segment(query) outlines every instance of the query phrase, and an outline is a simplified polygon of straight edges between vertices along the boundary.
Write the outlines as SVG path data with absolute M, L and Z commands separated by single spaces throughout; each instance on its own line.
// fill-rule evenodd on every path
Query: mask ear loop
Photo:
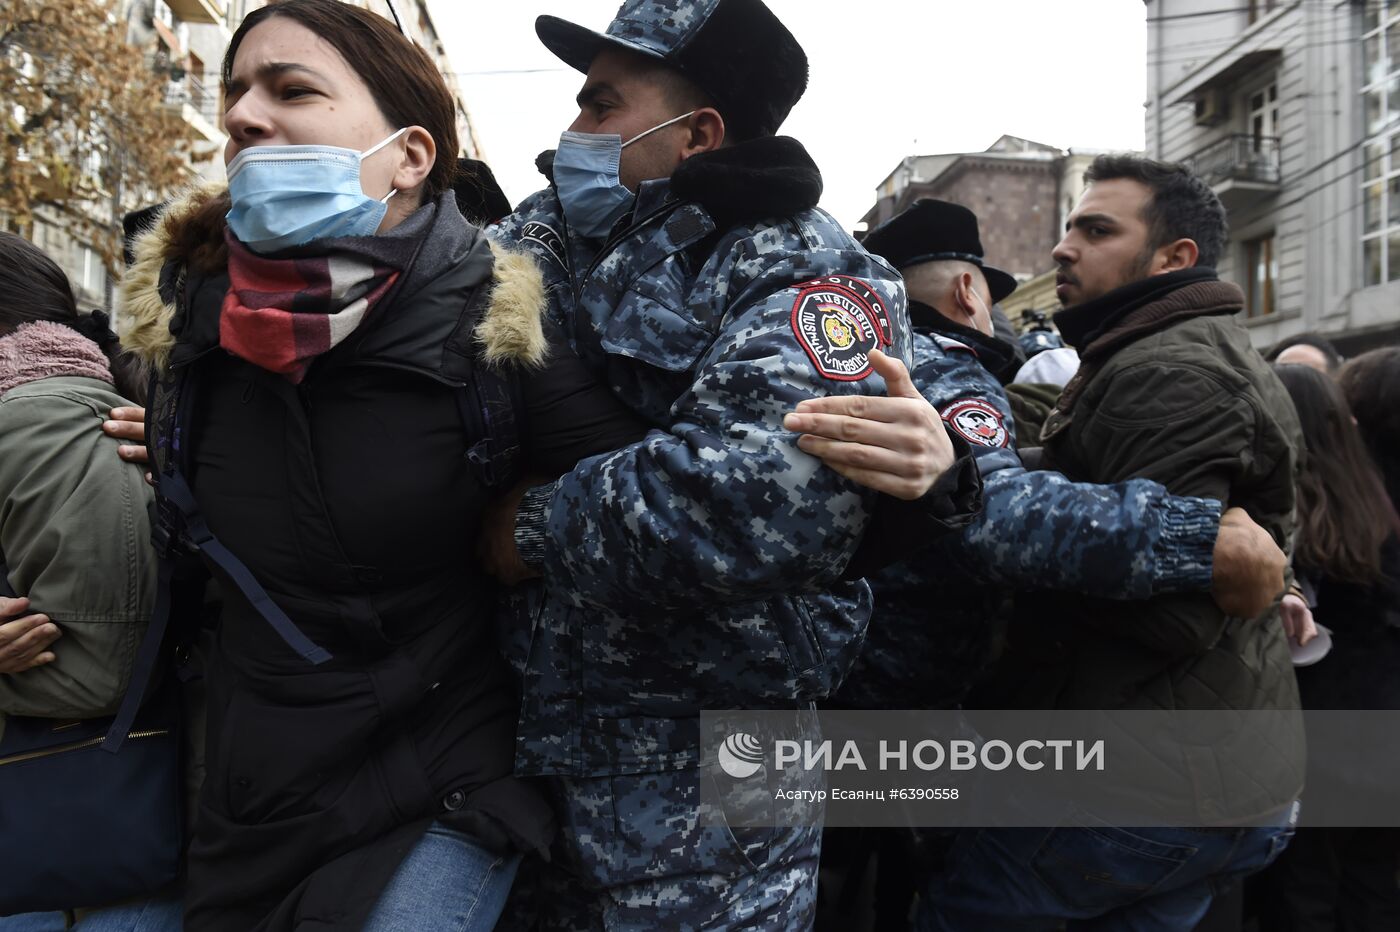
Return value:
M 671 119 L 660 124 L 635 136 L 623 143 L 621 147 L 624 148 L 645 137 L 660 130 L 687 118 L 697 112 L 694 110 Z
M 383 140 L 364 152 L 360 153 L 360 162 L 371 156 L 405 133 L 409 127 L 403 127 Z M 390 192 L 378 201 L 381 203 L 385 203 L 399 191 L 395 188 L 391 188 Z
M 371 156 L 405 133 L 409 127 L 403 127 L 359 155 L 361 161 Z
M 971 295 L 976 298 L 977 302 L 987 313 L 989 321 L 991 320 L 992 314 L 991 306 L 985 302 L 975 288 L 970 288 Z

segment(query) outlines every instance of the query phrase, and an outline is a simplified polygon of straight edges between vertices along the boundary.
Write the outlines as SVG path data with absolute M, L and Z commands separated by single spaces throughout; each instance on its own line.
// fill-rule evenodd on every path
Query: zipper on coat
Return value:
M 608 253 L 636 231 L 648 225 L 663 214 L 674 210 L 681 202 L 667 199 L 655 210 L 640 220 L 635 221 L 619 233 L 609 237 L 602 246 L 582 277 L 575 281 L 575 299 L 580 300 L 582 287 Z
M 101 745 L 107 736 L 103 735 L 81 741 L 59 746 L 24 752 L 0 759 L 1 766 L 45 758 Z M 128 740 L 165 736 L 171 732 L 167 729 L 131 731 L 128 735 Z

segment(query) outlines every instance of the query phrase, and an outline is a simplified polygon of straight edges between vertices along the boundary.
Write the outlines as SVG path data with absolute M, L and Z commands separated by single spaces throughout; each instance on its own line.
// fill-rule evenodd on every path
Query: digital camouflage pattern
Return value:
M 547 591 L 533 600 L 517 763 L 522 772 L 582 776 L 694 766 L 699 750 L 694 718 L 703 707 L 789 705 L 823 698 L 840 682 L 860 645 L 871 604 L 867 585 L 839 581 L 869 518 L 875 494 L 850 483 L 799 450 L 780 419 L 806 397 L 885 391 L 877 375 L 846 382 L 821 376 L 793 326 L 794 313 L 813 279 L 846 276 L 867 286 L 890 328 L 888 350 L 909 362 L 903 286 L 896 272 L 862 250 L 830 216 L 815 208 L 778 222 L 718 230 L 703 207 L 668 200 L 665 180 L 643 184 L 631 229 L 594 256 L 599 244 L 570 241 L 553 191 L 538 193 L 491 232 L 534 253 L 550 277 L 552 306 L 585 363 L 656 429 L 638 445 L 584 462 L 546 491 L 548 532 L 542 558 Z M 554 232 L 569 258 L 568 266 L 542 244 L 544 227 Z
M 606 29 L 606 34 L 647 49 L 659 55 L 684 47 L 692 36 L 709 18 L 721 0 L 688 0 L 684 2 L 672 2 L 653 0 L 626 0 Z
M 577 840 L 556 845 L 556 863 L 540 877 L 539 916 L 541 932 L 653 932 L 657 930 L 801 930 L 812 926 L 816 903 L 815 877 L 820 857 L 820 829 L 809 826 L 781 828 L 746 828 L 726 823 L 722 814 L 707 812 L 699 781 L 730 778 L 703 768 L 664 773 L 554 781 L 563 815 L 562 838 Z M 773 806 L 771 792 L 761 794 Z
M 720 229 L 704 207 L 669 197 L 669 180 L 643 183 L 629 228 L 605 244 L 571 238 L 554 192 L 537 193 L 490 233 L 535 257 L 546 277 L 554 314 L 585 364 L 655 428 L 641 443 L 582 462 L 557 482 L 528 493 L 516 521 L 522 555 L 542 562 L 545 583 L 511 596 L 517 612 L 502 641 L 522 675 L 522 708 L 517 737 L 517 773 L 555 775 L 562 831 L 555 860 L 543 873 L 545 929 L 757 929 L 810 927 L 814 907 L 820 830 L 766 831 L 744 846 L 722 825 L 697 822 L 702 765 L 698 716 L 703 708 L 800 708 L 829 696 L 855 662 L 873 606 L 868 584 L 840 580 L 869 520 L 876 498 L 800 451 L 780 421 L 804 398 L 885 391 L 861 356 L 876 344 L 909 363 L 910 338 L 902 281 L 892 269 L 867 253 L 826 213 L 812 208 L 769 221 Z M 527 555 L 522 530 L 537 508 L 544 531 L 541 552 Z
M 1024 470 L 1016 450 L 1015 426 L 1006 392 L 966 344 L 920 328 L 914 335 L 913 381 L 950 426 L 969 439 L 983 479 L 984 510 L 962 534 L 938 542 L 914 560 L 891 567 L 872 579 L 878 610 L 855 670 L 837 697 L 840 705 L 864 708 L 947 708 L 960 702 L 979 672 L 995 658 L 1009 612 L 1011 595 L 1019 590 L 1054 589 L 1121 599 L 1142 599 L 1164 592 L 1206 591 L 1211 586 L 1212 554 L 1222 506 L 1215 500 L 1170 496 L 1160 484 L 1142 479 L 1107 486 L 1070 482 L 1057 472 Z M 967 411 L 977 415 L 960 429 L 951 421 Z M 994 413 L 998 422 L 987 428 L 982 412 Z

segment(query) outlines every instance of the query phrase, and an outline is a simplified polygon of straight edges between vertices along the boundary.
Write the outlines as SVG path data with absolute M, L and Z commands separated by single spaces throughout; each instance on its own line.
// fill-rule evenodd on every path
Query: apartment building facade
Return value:
M 1325 332 L 1348 354 L 1400 339 L 1400 0 L 1145 0 L 1148 35 L 1146 149 L 1154 157 L 1191 164 L 1216 190 L 1229 213 L 1231 236 L 1220 274 L 1240 284 L 1246 295 L 1245 322 L 1259 348 L 1303 330 Z

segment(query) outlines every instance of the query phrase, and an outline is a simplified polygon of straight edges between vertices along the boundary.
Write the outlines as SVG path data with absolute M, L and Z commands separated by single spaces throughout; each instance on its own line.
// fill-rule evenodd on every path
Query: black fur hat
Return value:
M 898 270 L 933 261 L 950 260 L 966 261 L 979 267 L 987 280 L 993 303 L 1000 301 L 1016 290 L 1017 282 L 1010 274 L 985 264 L 977 217 L 970 209 L 954 203 L 930 198 L 920 198 L 912 206 L 869 232 L 861 243 L 868 252 L 883 257 Z
M 806 54 L 793 36 L 761 0 L 626 0 L 603 34 L 552 16 L 539 16 L 535 25 L 542 43 L 567 64 L 585 74 L 597 52 L 606 47 L 618 48 L 661 61 L 683 74 L 713 98 L 726 123 L 728 133 L 736 142 L 774 134 L 807 88 L 808 70 Z

